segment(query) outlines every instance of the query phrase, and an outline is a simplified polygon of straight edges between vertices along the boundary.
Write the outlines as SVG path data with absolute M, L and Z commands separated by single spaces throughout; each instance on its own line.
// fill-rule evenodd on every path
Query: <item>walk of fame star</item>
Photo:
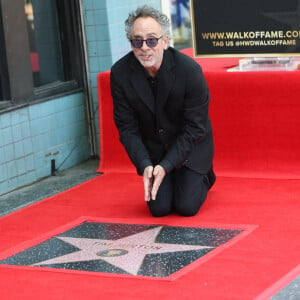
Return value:
M 0 261 L 0 264 L 68 269 L 84 271 L 157 277 L 166 277 L 182 269 L 233 238 L 244 230 L 236 229 L 206 228 L 149 225 L 137 224 L 105 223 L 94 222 L 85 222 L 39 244 Z
M 110 240 L 94 239 L 80 238 L 60 237 L 58 238 L 64 241 L 75 246 L 80 250 L 76 252 L 37 263 L 34 265 L 47 265 L 52 264 L 85 261 L 101 259 L 128 272 L 133 275 L 137 275 L 146 255 L 149 254 L 165 253 L 187 251 L 213 248 L 214 247 L 202 246 L 197 246 L 174 244 L 156 243 L 155 240 L 162 228 L 161 226 L 156 228 L 152 229 L 123 238 L 116 240 Z M 109 254 L 111 250 L 111 255 L 101 256 L 98 255 L 99 251 L 105 251 Z M 113 255 L 117 253 L 121 254 L 123 250 L 123 255 Z

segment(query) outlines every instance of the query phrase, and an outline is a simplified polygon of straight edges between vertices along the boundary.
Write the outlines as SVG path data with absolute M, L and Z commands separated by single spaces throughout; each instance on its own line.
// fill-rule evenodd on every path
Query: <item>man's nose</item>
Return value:
M 150 48 L 147 44 L 145 40 L 144 39 L 141 49 L 144 50 L 148 50 Z

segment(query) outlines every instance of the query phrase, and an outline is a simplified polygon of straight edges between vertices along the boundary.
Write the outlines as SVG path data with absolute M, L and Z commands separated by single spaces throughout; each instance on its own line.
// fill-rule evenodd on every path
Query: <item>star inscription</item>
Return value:
M 143 263 L 144 259 L 147 254 L 155 254 L 197 250 L 215 248 L 213 247 L 207 246 L 159 243 L 154 242 L 163 227 L 161 226 L 115 240 L 95 239 L 89 238 L 57 237 L 57 238 L 78 248 L 78 251 L 33 264 L 33 266 L 49 265 L 54 264 L 89 261 L 96 260 L 103 260 L 110 264 L 122 269 L 132 275 L 137 275 L 140 268 Z

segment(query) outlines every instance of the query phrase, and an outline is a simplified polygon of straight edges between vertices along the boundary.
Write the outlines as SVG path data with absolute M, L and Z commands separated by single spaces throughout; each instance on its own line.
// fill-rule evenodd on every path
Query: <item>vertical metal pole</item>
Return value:
M 95 125 L 95 114 L 94 110 L 93 99 L 91 90 L 90 79 L 89 65 L 87 52 L 87 43 L 84 25 L 83 8 L 81 0 L 78 0 L 80 15 L 80 19 L 81 37 L 83 45 L 84 65 L 84 91 L 85 95 L 86 113 L 88 124 L 88 130 L 90 145 L 90 151 L 92 157 L 98 157 L 97 149 L 98 149 L 97 145 L 97 141 Z

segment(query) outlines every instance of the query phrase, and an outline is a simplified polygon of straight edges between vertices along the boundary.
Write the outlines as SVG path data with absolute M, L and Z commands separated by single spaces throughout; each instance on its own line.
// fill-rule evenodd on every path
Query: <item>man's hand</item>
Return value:
M 153 166 L 149 166 L 145 168 L 143 174 L 144 191 L 144 195 L 145 201 L 150 201 L 151 199 L 151 193 L 153 182 Z
M 153 174 L 154 180 L 151 192 L 151 199 L 154 200 L 156 199 L 156 197 L 159 187 L 163 180 L 166 174 L 166 172 L 164 168 L 162 166 L 158 165 L 154 167 Z
M 163 180 L 166 174 L 164 168 L 159 165 L 158 165 L 154 168 L 151 166 L 146 167 L 143 174 L 144 189 L 144 193 L 145 201 L 155 200 L 159 187 Z

